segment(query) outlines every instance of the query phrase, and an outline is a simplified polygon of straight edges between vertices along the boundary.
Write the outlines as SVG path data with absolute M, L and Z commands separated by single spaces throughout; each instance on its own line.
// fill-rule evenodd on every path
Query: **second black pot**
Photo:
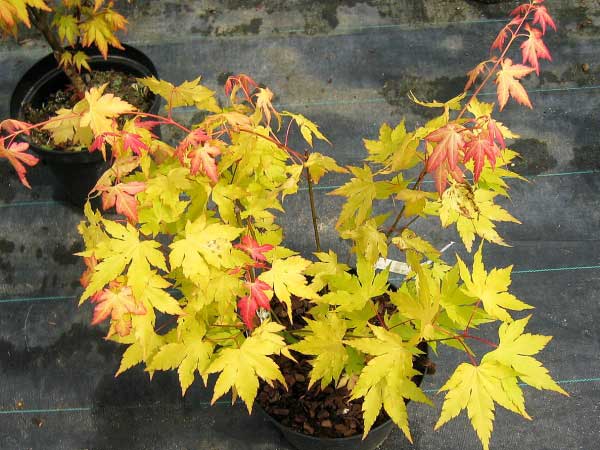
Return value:
M 98 179 L 109 166 L 103 159 L 100 152 L 70 152 L 59 150 L 49 150 L 30 143 L 30 148 L 52 172 L 55 176 L 58 184 L 57 188 L 62 191 L 69 202 L 77 206 L 83 205 Z M 10 116 L 23 121 L 22 105 L 30 104 L 34 107 L 43 103 L 49 95 L 63 88 L 69 84 L 69 80 L 62 70 L 58 67 L 54 57 L 51 53 L 39 61 L 28 70 L 18 83 L 11 98 L 10 107 Z M 93 70 L 114 70 L 140 77 L 157 76 L 157 72 L 152 62 L 144 53 L 130 46 L 124 46 L 124 50 L 113 49 L 106 60 L 96 51 L 92 49 L 86 51 L 90 57 L 89 64 Z M 160 98 L 155 97 L 149 113 L 157 114 L 160 107 Z

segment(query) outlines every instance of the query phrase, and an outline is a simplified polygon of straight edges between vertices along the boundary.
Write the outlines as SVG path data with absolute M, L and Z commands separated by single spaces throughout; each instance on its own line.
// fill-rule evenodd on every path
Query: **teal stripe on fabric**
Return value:
M 600 265 L 590 265 L 588 266 L 577 266 L 565 267 L 551 268 L 529 269 L 513 270 L 511 274 L 533 274 L 537 273 L 558 272 L 568 271 L 587 270 L 595 270 L 600 269 Z M 395 282 L 402 281 L 405 277 L 390 277 L 388 280 L 391 282 Z
M 583 270 L 595 270 L 600 269 L 600 265 L 588 265 L 586 266 L 576 266 L 552 268 L 529 269 L 513 270 L 512 274 L 526 274 L 550 272 L 572 271 Z M 77 298 L 77 296 L 46 296 L 42 297 L 28 297 L 20 298 L 0 299 L 0 304 L 7 303 L 32 302 L 39 301 L 54 301 L 73 300 Z M 390 277 L 389 282 L 399 281 L 403 279 L 403 277 Z
M 593 270 L 600 269 L 600 265 L 592 265 L 590 266 L 573 266 L 569 267 L 549 268 L 533 269 L 513 270 L 512 273 L 515 274 L 542 273 L 549 272 L 571 271 L 578 270 Z
M 36 414 L 68 413 L 79 412 L 84 412 L 91 411 L 93 407 L 73 407 L 69 408 L 59 408 L 37 409 L 7 410 L 0 410 L 0 415 Z M 563 380 L 557 381 L 557 384 L 579 384 L 596 382 L 600 382 L 600 377 L 598 378 L 587 378 Z M 132 409 L 153 409 L 160 408 L 161 405 L 151 406 L 142 405 L 130 407 Z M 230 405 L 231 401 L 217 401 L 214 405 Z M 196 402 L 195 405 L 202 406 L 211 406 L 211 402 Z M 439 389 L 424 389 L 424 392 L 429 393 L 436 393 Z M 117 409 L 126 409 L 126 407 L 122 407 L 116 406 Z M 528 385 L 520 383 L 520 386 L 527 387 Z
M 579 379 L 561 380 L 555 382 L 558 384 L 576 384 L 596 382 L 600 382 L 600 377 L 598 378 L 583 378 Z M 422 390 L 426 393 L 435 393 L 439 391 L 439 387 L 438 389 L 428 389 Z M 524 383 L 519 383 L 519 386 L 524 387 L 530 387 L 530 386 Z
M 338 99 L 303 102 L 281 103 L 275 103 L 276 108 L 291 108 L 321 106 L 335 106 L 369 104 L 379 104 L 388 102 L 385 98 L 373 97 L 366 97 L 368 98 L 350 99 Z M 600 85 L 593 85 L 591 86 L 575 86 L 567 87 L 545 88 L 531 89 L 527 93 L 536 94 L 566 92 L 580 92 L 600 89 Z M 495 92 L 486 92 L 478 94 L 478 97 L 494 97 L 498 94 Z
M 77 298 L 77 296 L 43 296 L 39 297 L 30 297 L 18 298 L 0 299 L 0 304 L 7 303 L 29 302 L 46 301 L 56 301 L 73 300 Z
M 23 207 L 40 206 L 38 207 L 49 206 L 54 206 L 66 204 L 65 203 L 57 201 L 20 201 L 18 202 L 0 204 L 0 208 Z
M 590 170 L 570 171 L 552 173 L 531 175 L 522 175 L 526 178 L 532 179 L 533 178 L 553 177 L 568 176 L 584 175 L 591 174 L 596 174 L 600 173 L 600 170 L 594 169 L 590 169 Z M 313 187 L 313 190 L 320 190 L 324 191 L 337 189 L 342 185 L 338 185 L 326 186 L 328 185 L 320 186 L 318 185 Z M 306 187 L 300 187 L 298 191 L 306 191 L 309 189 Z M 425 180 L 421 183 L 434 183 L 434 180 Z
M 92 407 L 66 407 L 68 408 L 22 409 L 0 410 L 0 415 L 34 414 L 70 413 L 77 412 L 87 412 L 92 410 Z M 161 405 L 154 406 L 140 405 L 138 406 L 114 406 L 118 409 L 155 409 L 160 407 Z M 231 405 L 231 401 L 219 400 L 212 405 Z M 194 405 L 201 406 L 211 406 L 211 402 L 195 402 Z M 100 407 L 97 409 L 102 409 L 106 407 Z

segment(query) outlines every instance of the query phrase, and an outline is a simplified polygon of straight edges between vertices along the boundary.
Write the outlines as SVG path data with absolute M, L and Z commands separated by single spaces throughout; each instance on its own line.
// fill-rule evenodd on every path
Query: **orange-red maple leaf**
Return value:
M 464 148 L 465 142 L 462 134 L 469 130 L 457 124 L 449 124 L 430 133 L 425 139 L 428 142 L 437 144 L 428 158 L 426 168 L 427 172 L 431 172 L 437 169 L 445 160 L 448 164 L 450 169 L 453 170 L 457 168 L 458 163 L 461 150 Z
M 468 79 L 464 89 L 466 91 L 474 84 L 479 75 L 483 73 L 487 66 L 488 61 L 480 62 L 477 66 L 467 73 Z
M 209 140 L 210 138 L 206 132 L 200 128 L 196 128 L 196 129 L 189 133 L 178 145 L 176 150 L 176 154 L 182 165 L 184 165 L 186 152 L 191 148 L 196 148 L 201 145 L 205 142 Z
M 144 150 L 148 151 L 149 149 L 145 143 L 141 141 L 141 136 L 133 133 L 123 132 L 122 135 L 123 142 L 123 146 L 124 150 L 130 149 L 134 153 L 139 156 L 141 155 L 141 151 Z
M 546 28 L 549 27 L 556 31 L 557 29 L 555 22 L 551 16 L 548 12 L 546 7 L 542 5 L 537 7 L 534 15 L 533 24 L 539 24 L 542 29 L 542 33 L 545 34 L 546 32 Z
M 487 133 L 481 132 L 480 134 L 472 139 L 466 144 L 466 148 L 464 158 L 465 163 L 470 160 L 473 160 L 474 164 L 474 180 L 477 182 L 480 176 L 482 170 L 485 164 L 485 160 L 488 159 L 493 168 L 495 165 L 496 159 L 500 154 L 500 150 Z
M 501 127 L 497 126 L 497 122 L 493 119 L 489 118 L 488 123 L 488 131 L 491 142 L 496 142 L 500 148 L 500 149 L 504 149 L 506 146 L 503 134 L 502 135 Z
M 536 69 L 528 66 L 517 64 L 513 65 L 511 58 L 506 58 L 502 63 L 502 69 L 497 73 L 497 77 L 495 81 L 497 85 L 497 92 L 500 110 L 504 108 L 510 96 L 514 98 L 517 102 L 532 109 L 531 102 L 526 91 L 518 80 L 531 73 Z
M 527 23 L 526 28 L 529 34 L 529 38 L 521 44 L 522 55 L 524 64 L 529 62 L 539 76 L 540 69 L 539 66 L 539 59 L 546 59 L 550 61 L 552 60 L 551 54 L 542 39 L 542 32 L 536 28 L 532 28 Z
M 515 8 L 511 11 L 510 15 L 514 17 L 521 17 L 527 15 L 530 10 L 533 6 L 529 4 L 521 4 Z
M 464 176 L 461 170 L 458 166 L 454 169 L 450 169 L 446 160 L 435 170 L 434 177 L 436 189 L 440 195 L 445 191 L 448 181 L 448 175 L 451 175 L 456 181 L 460 182 L 464 182 Z
M 80 283 L 85 289 L 90 284 L 91 278 L 95 271 L 95 267 L 97 263 L 96 257 L 92 255 L 91 257 L 84 257 L 84 264 L 86 265 L 86 269 L 79 279 Z
M 107 337 L 113 334 L 113 325 L 115 331 L 121 336 L 127 336 L 131 329 L 131 319 L 130 314 L 142 315 L 146 314 L 146 310 L 143 304 L 138 304 L 133 295 L 132 289 L 128 286 L 124 286 L 114 283 L 111 287 L 103 290 L 92 296 L 92 302 L 96 304 L 94 310 L 91 325 L 97 325 L 110 317 L 112 323 L 111 329 Z
M 15 133 L 18 131 L 21 131 L 29 136 L 30 132 L 31 125 L 25 122 L 20 121 L 13 119 L 6 119 L 0 122 L 0 130 L 4 130 L 10 134 Z
M 138 223 L 137 201 L 135 197 L 136 194 L 145 190 L 146 186 L 144 182 L 130 182 L 128 183 L 119 183 L 114 186 L 97 186 L 96 189 L 102 193 L 102 206 L 104 210 L 111 208 L 116 205 L 117 213 L 125 215 L 131 223 Z
M 235 247 L 240 249 L 244 251 L 250 255 L 255 261 L 267 261 L 264 253 L 269 251 L 275 248 L 269 244 L 259 245 L 259 243 L 249 235 L 246 235 L 241 238 L 241 244 L 235 244 Z
M 501 51 L 503 47 L 506 40 L 508 36 L 508 31 L 507 27 L 504 27 L 499 33 L 493 43 L 491 47 L 491 50 L 497 49 Z
M 190 152 L 189 152 L 188 156 L 190 159 L 190 174 L 195 175 L 201 170 L 215 185 L 218 181 L 218 173 L 217 164 L 215 158 L 221 153 L 220 148 L 206 141 L 202 146 L 199 146 Z
M 226 95 L 231 96 L 231 94 L 236 92 L 240 88 L 243 90 L 245 99 L 251 103 L 252 101 L 250 95 L 258 86 L 258 85 L 252 78 L 247 75 L 243 74 L 238 75 L 229 77 L 225 84 L 225 91 Z
M 12 142 L 7 149 L 5 146 L 4 139 L 0 139 L 0 158 L 7 158 L 15 170 L 22 184 L 28 188 L 32 188 L 31 187 L 26 177 L 27 168 L 24 166 L 34 166 L 39 162 L 38 158 L 25 152 L 29 149 L 29 144 L 24 142 Z
M 260 280 L 255 280 L 257 281 L 245 283 L 247 288 L 250 290 L 250 295 L 242 297 L 238 302 L 238 308 L 243 321 L 249 329 L 254 329 L 254 320 L 256 316 L 256 312 L 260 306 L 268 311 L 270 308 L 270 302 L 269 298 L 265 292 L 271 290 L 270 285 Z

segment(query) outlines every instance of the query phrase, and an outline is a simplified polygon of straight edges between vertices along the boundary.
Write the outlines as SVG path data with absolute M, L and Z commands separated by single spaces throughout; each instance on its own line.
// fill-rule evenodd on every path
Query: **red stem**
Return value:
M 529 4 L 529 8 L 523 17 L 521 22 L 513 33 L 513 35 L 500 56 L 486 77 L 480 85 L 471 96 L 470 98 L 460 112 L 455 121 L 457 121 L 463 116 L 472 100 L 480 93 L 482 89 L 488 82 L 491 78 L 494 73 L 503 60 L 506 54 L 516 39 L 520 36 L 517 35 L 525 22 L 527 17 L 533 9 L 533 5 Z

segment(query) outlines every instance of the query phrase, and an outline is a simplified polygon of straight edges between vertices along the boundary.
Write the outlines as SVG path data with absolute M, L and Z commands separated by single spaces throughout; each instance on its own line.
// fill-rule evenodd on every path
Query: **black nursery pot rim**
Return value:
M 286 433 L 292 434 L 302 439 L 317 442 L 326 442 L 337 443 L 352 442 L 358 440 L 362 440 L 362 434 L 356 434 L 351 436 L 335 438 L 327 437 L 321 437 L 313 436 L 299 432 L 290 427 L 284 425 L 266 412 L 262 406 L 257 402 L 258 408 L 261 412 L 264 415 L 279 428 L 284 429 Z M 390 418 L 379 425 L 370 429 L 369 434 L 390 426 L 393 422 Z
M 24 120 L 22 106 L 32 101 L 45 86 L 52 83 L 59 77 L 67 77 L 59 67 L 53 54 L 48 54 L 28 69 L 18 82 L 11 96 L 10 103 L 10 117 L 20 120 Z M 89 57 L 89 63 L 93 70 L 103 70 L 103 66 L 109 69 L 116 65 L 118 70 L 141 77 L 148 76 L 158 76 L 157 70 L 149 57 L 139 50 L 129 45 L 123 44 L 123 50 L 111 48 L 106 60 L 96 48 L 87 48 L 77 49 L 84 51 Z M 41 156 L 64 156 L 68 158 L 76 155 L 89 155 L 82 161 L 82 156 L 78 157 L 78 164 L 89 162 L 94 163 L 102 159 L 102 152 L 91 152 L 87 149 L 76 151 L 71 151 L 59 149 L 49 149 L 30 143 L 30 149 Z M 162 100 L 159 96 L 152 94 L 155 98 L 147 112 L 158 112 Z M 60 161 L 64 164 L 69 164 L 65 161 Z M 27 141 L 26 137 L 22 138 Z
M 324 444 L 330 443 L 338 448 L 340 444 L 364 442 L 369 439 L 369 436 L 376 436 L 381 430 L 384 434 L 383 440 L 376 444 L 378 446 L 386 440 L 395 425 L 390 417 L 382 423 L 370 429 L 364 440 L 361 433 L 355 434 L 351 436 L 334 438 L 313 436 L 298 431 L 280 422 L 268 413 L 259 402 L 255 402 L 258 408 L 282 433 L 287 440 L 287 435 L 295 436 L 300 441 L 304 441 L 305 443 Z M 417 355 L 417 358 L 421 356 L 428 358 L 429 352 L 429 347 L 426 341 L 421 341 L 416 346 L 424 353 Z M 412 378 L 412 379 L 419 388 L 428 372 L 429 371 L 425 370 Z M 411 401 L 405 398 L 405 403 L 407 404 Z M 389 431 L 383 431 L 389 427 Z M 292 446 L 296 446 L 292 441 Z M 376 448 L 374 447 L 364 447 L 367 448 Z

